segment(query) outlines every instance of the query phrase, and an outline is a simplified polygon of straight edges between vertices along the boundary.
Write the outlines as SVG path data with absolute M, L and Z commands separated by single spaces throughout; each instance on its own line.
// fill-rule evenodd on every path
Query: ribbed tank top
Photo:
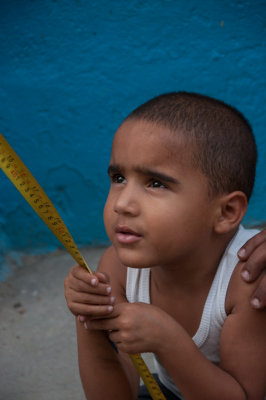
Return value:
M 227 290 L 232 273 L 239 260 L 237 254 L 238 251 L 246 241 L 260 231 L 256 230 L 248 230 L 240 226 L 236 234 L 227 247 L 221 260 L 218 267 L 204 306 L 202 315 L 199 327 L 192 339 L 197 346 L 207 359 L 216 364 L 220 362 L 219 353 L 219 344 L 222 327 L 226 318 L 225 303 Z M 132 303 L 137 302 L 142 302 L 150 304 L 150 268 L 133 268 L 127 267 L 126 297 L 128 301 Z M 160 381 L 171 391 L 176 395 L 181 396 L 173 381 L 154 354 L 154 363 L 155 369 L 158 374 Z

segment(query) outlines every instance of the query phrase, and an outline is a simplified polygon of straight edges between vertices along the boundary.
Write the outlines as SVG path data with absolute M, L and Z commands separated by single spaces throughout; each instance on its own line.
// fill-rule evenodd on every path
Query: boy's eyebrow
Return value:
M 110 164 L 107 171 L 108 175 L 112 175 L 110 174 L 121 172 L 121 167 L 118 165 L 114 164 Z
M 165 182 L 178 184 L 179 182 L 179 181 L 171 176 L 170 176 L 158 171 L 149 169 L 144 167 L 136 167 L 136 172 L 138 172 L 142 174 L 150 176 L 157 179 L 165 181 Z
M 162 180 L 169 183 L 173 183 L 177 184 L 180 182 L 171 176 L 165 174 L 158 171 L 143 167 L 137 167 L 136 166 L 135 171 L 141 174 L 150 176 L 159 180 Z M 123 173 L 123 168 L 118 165 L 114 164 L 112 165 L 111 163 L 108 168 L 108 173 L 109 175 L 113 173 L 119 173 L 117 172 Z

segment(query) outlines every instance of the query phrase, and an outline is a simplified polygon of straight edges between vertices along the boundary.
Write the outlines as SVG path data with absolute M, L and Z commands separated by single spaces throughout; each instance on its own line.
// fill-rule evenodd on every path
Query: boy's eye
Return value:
M 115 174 L 111 176 L 111 181 L 114 183 L 122 184 L 125 183 L 126 180 L 125 177 L 119 174 Z
M 158 180 L 153 180 L 151 183 L 151 187 L 154 188 L 166 188 L 166 185 L 165 185 L 161 182 Z

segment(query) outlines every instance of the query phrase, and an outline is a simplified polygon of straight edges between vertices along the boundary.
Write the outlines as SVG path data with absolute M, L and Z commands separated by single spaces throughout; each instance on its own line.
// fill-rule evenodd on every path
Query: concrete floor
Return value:
M 64 296 L 64 279 L 70 267 L 75 264 L 71 256 L 62 249 L 51 254 L 34 256 L 27 255 L 22 258 L 22 267 L 13 267 L 13 275 L 5 282 L 0 282 L 0 299 L 1 305 L 0 316 L 0 400 L 85 400 L 78 373 L 75 330 L 74 318 L 67 308 Z M 95 268 L 104 248 L 87 248 L 82 250 L 82 254 L 92 268 Z M 151 370 L 150 359 L 147 355 L 146 360 Z

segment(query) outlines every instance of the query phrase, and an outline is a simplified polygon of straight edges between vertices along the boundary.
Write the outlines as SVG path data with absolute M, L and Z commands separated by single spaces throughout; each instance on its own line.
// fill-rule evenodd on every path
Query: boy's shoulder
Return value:
M 252 229 L 246 228 L 242 225 L 239 225 L 238 229 L 234 236 L 229 243 L 226 248 L 224 254 L 226 254 L 230 256 L 237 256 L 237 254 L 241 247 L 250 239 L 258 233 L 259 233 L 259 229 Z
M 266 310 L 262 311 L 256 310 L 251 306 L 250 301 L 252 295 L 258 283 L 257 281 L 247 284 L 241 277 L 241 270 L 243 266 L 244 262 L 238 262 L 231 277 L 226 295 L 226 300 L 225 305 L 227 317 L 224 322 L 221 333 L 219 351 L 220 349 L 220 366 L 224 371 L 229 371 L 245 390 L 248 398 L 263 399 L 265 394 L 266 349 L 265 345 L 266 315 Z

